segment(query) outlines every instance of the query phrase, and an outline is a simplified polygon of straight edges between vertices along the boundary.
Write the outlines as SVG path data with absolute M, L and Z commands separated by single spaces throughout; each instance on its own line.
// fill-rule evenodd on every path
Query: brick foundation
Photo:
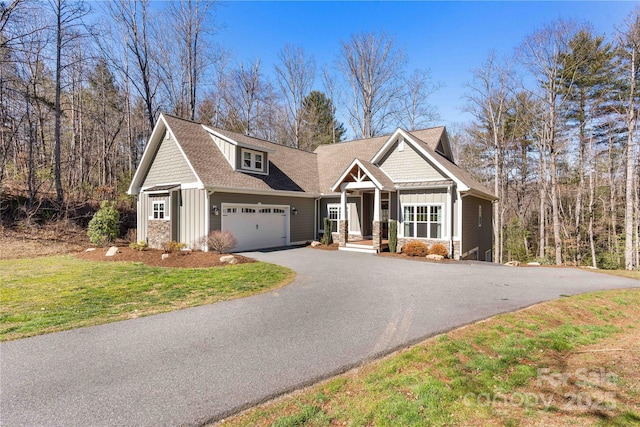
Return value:
M 152 248 L 161 249 L 163 243 L 171 241 L 171 225 L 170 221 L 162 220 L 148 220 L 148 234 L 147 238 L 149 247 Z

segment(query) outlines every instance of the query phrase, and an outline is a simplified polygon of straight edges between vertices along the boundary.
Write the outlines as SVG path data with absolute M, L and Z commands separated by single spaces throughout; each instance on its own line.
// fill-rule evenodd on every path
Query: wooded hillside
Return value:
M 354 34 L 336 46 L 336 61 L 331 64 L 320 64 L 300 46 L 282 46 L 274 70 L 266 70 L 259 58 L 250 63 L 234 61 L 233 53 L 218 44 L 215 35 L 226 23 L 217 23 L 215 1 L 152 2 L 144 0 L 117 0 L 101 3 L 59 0 L 18 0 L 0 3 L 0 211 L 4 226 L 13 226 L 20 221 L 64 216 L 71 206 L 108 199 L 131 205 L 126 190 L 160 111 L 311 151 L 319 144 L 341 142 L 346 136 L 369 137 L 392 131 L 399 126 L 411 130 L 437 124 L 437 109 L 429 103 L 429 96 L 440 87 L 426 70 L 408 70 L 406 51 L 395 42 L 393 35 L 382 31 Z M 637 116 L 640 60 L 640 19 L 638 9 L 609 34 L 595 34 L 588 24 L 558 20 L 545 26 L 521 41 L 513 56 L 504 59 L 491 54 L 483 64 L 468 64 L 476 72 L 467 87 L 468 109 L 475 119 L 453 132 L 457 162 L 493 188 L 500 201 L 494 205 L 495 261 L 538 260 L 550 263 L 633 269 L 639 267 L 640 199 Z

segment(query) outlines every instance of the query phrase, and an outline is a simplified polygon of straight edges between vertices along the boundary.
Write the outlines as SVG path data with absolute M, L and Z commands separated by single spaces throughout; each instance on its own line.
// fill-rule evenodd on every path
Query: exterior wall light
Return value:
M 214 215 L 218 216 L 220 212 L 218 207 L 217 205 L 213 205 L 212 207 L 212 211 Z
M 297 208 L 293 207 L 292 206 L 292 211 L 293 215 L 297 215 L 298 211 Z

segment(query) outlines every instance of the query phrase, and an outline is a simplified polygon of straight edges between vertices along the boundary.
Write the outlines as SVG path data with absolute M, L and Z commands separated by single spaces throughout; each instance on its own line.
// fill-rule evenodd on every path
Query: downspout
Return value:
M 318 208 L 321 197 L 319 197 L 314 199 L 314 241 L 318 241 L 318 237 L 319 219 L 320 221 L 319 214 L 319 208 Z
M 211 206 L 210 200 L 210 196 L 215 192 L 211 190 L 205 190 L 205 200 L 206 198 L 205 207 L 205 236 L 208 236 L 210 229 L 210 217 L 211 211 L 210 204 Z M 203 246 L 203 251 L 208 252 L 208 245 L 205 239 Z
M 449 227 L 448 233 L 449 231 L 449 253 L 453 259 L 454 257 L 454 249 L 453 240 L 454 230 L 453 232 L 454 226 L 453 215 L 454 211 L 452 199 L 452 190 L 453 184 L 449 184 L 447 190 L 447 201 L 449 214 L 448 217 Z

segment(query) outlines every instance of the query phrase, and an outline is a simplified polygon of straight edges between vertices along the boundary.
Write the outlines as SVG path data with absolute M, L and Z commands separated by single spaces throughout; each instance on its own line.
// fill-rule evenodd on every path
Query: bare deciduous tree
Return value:
M 637 117 L 638 111 L 637 107 L 639 92 L 637 87 L 640 70 L 640 7 L 637 7 L 627 19 L 625 26 L 618 34 L 618 42 L 624 65 L 626 77 L 625 82 L 626 89 L 620 94 L 624 96 L 623 100 L 624 105 L 625 123 L 627 130 L 626 156 L 625 201 L 625 267 L 628 271 L 634 269 L 634 251 L 633 247 L 634 235 L 634 201 L 637 182 L 634 172 L 635 166 L 635 137 L 637 125 Z
M 339 70 L 343 73 L 349 84 L 351 92 L 350 105 L 345 106 L 349 116 L 349 122 L 357 137 L 367 138 L 375 136 L 385 129 L 390 118 L 394 117 L 398 108 L 397 104 L 403 88 L 402 73 L 406 64 L 406 56 L 404 50 L 397 47 L 393 38 L 383 31 L 378 33 L 365 33 L 353 34 L 349 40 L 341 42 L 341 49 L 337 64 Z
M 569 73 L 570 68 L 566 58 L 562 53 L 569 52 L 569 43 L 575 34 L 577 29 L 576 24 L 568 21 L 558 20 L 527 37 L 518 50 L 518 57 L 521 62 L 538 82 L 539 91 L 533 92 L 545 105 L 545 114 L 543 130 L 540 141 L 540 149 L 544 152 L 548 152 L 552 217 L 556 264 L 561 265 L 563 260 L 559 197 L 558 190 L 558 156 L 563 148 L 560 140 L 557 136 L 558 130 L 559 111 L 567 101 L 569 90 L 575 77 L 575 72 Z
M 278 85 L 285 100 L 287 116 L 287 126 L 292 139 L 290 144 L 296 148 L 300 146 L 301 133 L 303 100 L 309 93 L 314 82 L 316 65 L 314 57 L 305 55 L 304 50 L 300 47 L 295 47 L 287 44 L 279 53 L 278 56 L 280 63 L 275 66 L 276 77 Z

